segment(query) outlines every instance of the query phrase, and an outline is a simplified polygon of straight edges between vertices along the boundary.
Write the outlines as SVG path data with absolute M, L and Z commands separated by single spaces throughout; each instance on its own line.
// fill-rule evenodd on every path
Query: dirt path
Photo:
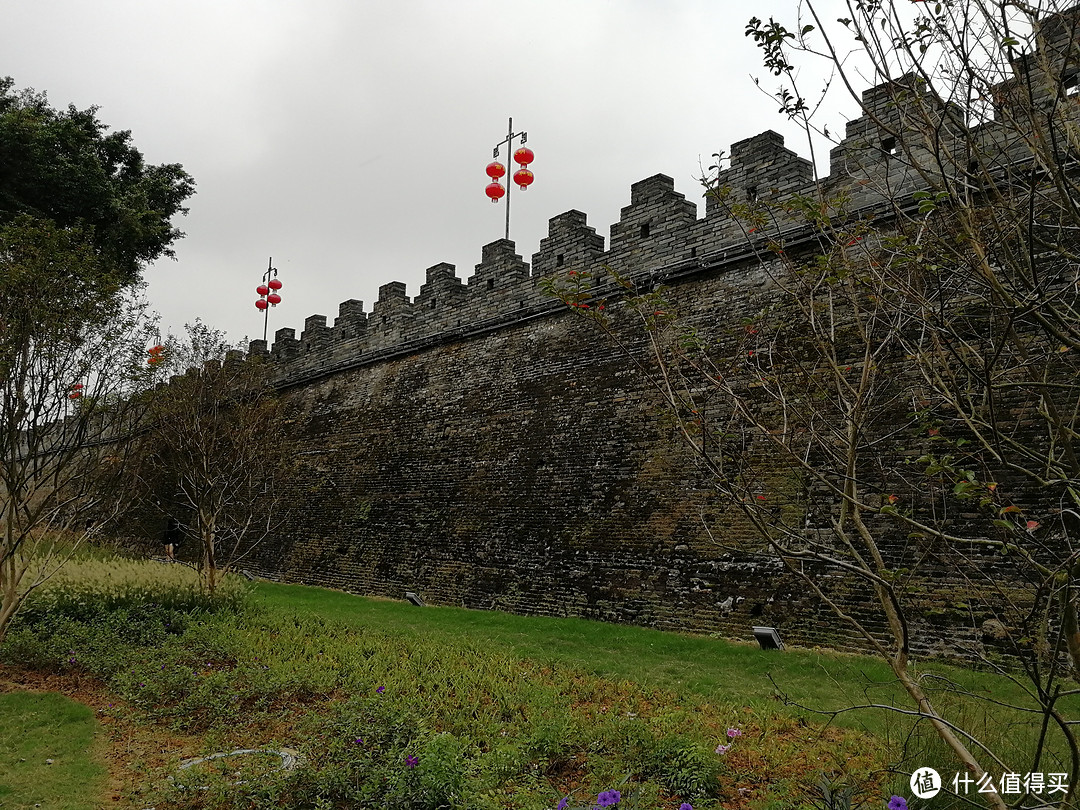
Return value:
M 20 669 L 4 668 L 0 670 L 0 691 L 56 692 L 92 708 L 100 725 L 95 759 L 107 767 L 108 781 L 98 807 L 131 810 L 148 806 L 145 800 L 150 780 L 166 773 L 181 759 L 196 755 L 203 741 L 199 737 L 179 734 L 161 726 L 139 725 L 126 717 L 127 710 L 94 679 L 75 675 L 53 675 Z

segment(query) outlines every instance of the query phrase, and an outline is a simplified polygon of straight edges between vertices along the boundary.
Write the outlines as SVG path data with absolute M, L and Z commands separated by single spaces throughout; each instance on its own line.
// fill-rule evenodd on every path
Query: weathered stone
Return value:
M 488 244 L 466 284 L 447 263 L 434 266 L 414 301 L 400 282 L 384 284 L 370 316 L 358 301 L 345 301 L 333 329 L 319 315 L 308 318 L 300 341 L 291 329 L 279 329 L 271 353 L 283 394 L 292 410 L 299 471 L 293 479 L 274 483 L 291 507 L 245 563 L 264 576 L 398 598 L 413 590 L 430 603 L 558 616 L 574 615 L 749 638 L 754 623 L 779 627 L 785 642 L 857 650 L 863 644 L 778 560 L 720 549 L 702 524 L 719 525 L 724 542 L 735 547 L 755 540 L 753 527 L 721 513 L 686 448 L 662 426 L 658 393 L 636 375 L 619 349 L 541 289 L 544 276 L 583 270 L 601 278 L 613 267 L 644 290 L 665 283 L 669 300 L 690 324 L 735 324 L 769 300 L 776 287 L 758 257 L 763 243 L 745 233 L 721 203 L 710 203 L 704 218 L 664 174 L 633 184 L 630 203 L 612 227 L 609 249 L 577 210 L 553 218 L 530 267 L 507 239 Z M 847 188 L 863 206 L 854 215 L 887 222 L 894 203 L 863 184 L 870 172 L 889 172 L 890 187 L 909 200 L 917 174 L 896 166 L 870 117 L 850 122 L 846 139 L 834 150 L 828 188 Z M 810 163 L 784 147 L 781 135 L 767 132 L 735 144 L 722 180 L 736 202 L 814 190 Z M 977 633 L 971 622 L 927 609 L 911 652 L 953 655 Z M 868 588 L 820 567 L 821 588 L 873 628 L 881 626 Z M 785 247 L 812 249 L 816 233 L 794 220 L 782 224 Z M 888 87 L 867 91 L 867 103 L 892 120 L 903 112 L 887 105 Z M 968 584 L 958 573 L 942 569 L 937 584 L 941 593 Z M 643 335 L 626 335 L 631 351 L 645 351 Z M 981 634 L 1000 638 L 996 624 L 982 622 Z M 251 353 L 266 353 L 256 340 Z

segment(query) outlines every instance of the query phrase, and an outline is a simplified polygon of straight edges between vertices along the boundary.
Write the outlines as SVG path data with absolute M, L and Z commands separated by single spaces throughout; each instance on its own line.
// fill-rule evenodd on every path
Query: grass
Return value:
M 98 725 L 90 708 L 54 693 L 13 692 L 0 695 L 0 807 L 21 810 L 25 808 L 50 808 L 68 810 L 93 810 L 100 806 L 100 796 L 104 788 L 105 770 L 94 760 L 93 753 Z
M 950 767 L 954 757 L 928 725 L 882 708 L 845 711 L 831 718 L 817 712 L 845 710 L 853 706 L 871 704 L 910 708 L 910 701 L 883 660 L 869 657 L 791 648 L 781 653 L 763 651 L 753 644 L 570 618 L 526 617 L 496 612 L 443 607 L 419 609 L 404 602 L 362 597 L 315 587 L 259 583 L 255 592 L 269 610 L 324 616 L 351 626 L 372 628 L 397 635 L 456 641 L 471 639 L 527 659 L 577 666 L 600 677 L 622 679 L 646 686 L 666 689 L 715 705 L 741 705 L 760 715 L 778 712 L 778 696 L 814 710 L 810 712 L 789 704 L 782 710 L 803 721 L 818 724 L 829 722 L 872 734 L 893 754 L 896 768 L 910 770 L 928 763 L 944 763 L 942 769 Z M 1000 705 L 1034 705 L 1018 684 L 995 673 L 973 671 L 936 662 L 911 666 L 941 712 L 1013 764 L 1032 761 L 1039 716 Z M 1070 771 L 1063 741 L 1052 734 L 1040 766 L 1045 771 Z M 1057 707 L 1066 718 L 1080 717 L 1080 694 L 1062 701 Z
M 167 782 L 178 761 L 140 774 L 147 790 L 130 794 L 132 804 L 201 808 L 247 807 L 256 798 L 266 806 L 367 806 L 434 807 L 443 804 L 475 810 L 543 810 L 571 792 L 580 799 L 621 784 L 647 807 L 674 808 L 684 799 L 705 810 L 729 801 L 738 782 L 747 796 L 797 796 L 824 769 L 846 770 L 867 785 L 881 759 L 881 747 L 861 735 L 800 725 L 778 707 L 749 708 L 737 694 L 715 701 L 626 678 L 596 676 L 569 661 L 525 656 L 496 644 L 479 632 L 407 633 L 300 611 L 270 595 L 243 609 L 213 610 L 194 591 L 185 596 L 174 583 L 156 591 L 134 574 L 127 582 L 81 584 L 70 579 L 43 592 L 29 606 L 0 651 L 9 663 L 100 679 L 137 720 L 205 736 L 207 752 L 267 744 L 296 746 L 306 762 L 296 773 L 260 780 L 260 797 L 238 792 L 225 781 L 185 792 Z M 726 758 L 713 752 L 731 727 L 744 733 Z M 601 638 L 606 626 L 580 625 Z M 609 649 L 628 642 L 616 637 L 607 641 Z M 319 590 L 318 597 L 334 600 L 340 595 Z M 430 611 L 454 619 L 457 611 Z
M 904 705 L 906 698 L 887 665 L 878 658 L 808 650 L 762 651 L 754 644 L 571 618 L 527 617 L 504 613 L 445 607 L 419 609 L 405 602 L 367 598 L 321 588 L 260 582 L 254 591 L 264 606 L 283 615 L 310 615 L 403 636 L 453 641 L 476 640 L 520 658 L 574 665 L 604 677 L 625 679 L 644 686 L 669 689 L 717 703 L 735 702 L 759 710 L 775 708 L 778 690 L 817 710 L 834 710 L 867 703 Z M 993 675 L 939 665 L 925 668 L 964 685 L 971 692 L 1021 699 L 1012 685 Z M 882 736 L 897 732 L 896 716 L 876 709 L 843 714 L 835 722 Z M 793 715 L 809 719 L 815 715 L 792 708 Z
M 198 588 L 200 584 L 199 576 L 196 570 L 188 565 L 116 555 L 98 547 L 82 544 L 75 552 L 71 559 L 41 587 L 46 592 L 81 586 L 86 583 L 92 583 L 96 589 L 144 587 L 149 589 L 170 588 Z M 240 582 L 235 578 L 227 578 L 228 587 L 235 588 Z
M 203 747 L 184 756 L 262 745 L 299 747 L 305 762 L 296 772 L 248 780 L 259 788 L 230 786 L 228 773 L 192 773 L 199 791 L 169 786 L 182 754 L 142 767 L 127 794 L 131 805 L 216 810 L 245 807 L 451 806 L 482 810 L 543 810 L 569 792 L 579 801 L 622 783 L 647 808 L 675 808 L 684 799 L 700 810 L 722 807 L 763 810 L 809 805 L 808 788 L 829 772 L 843 774 L 874 807 L 888 795 L 894 779 L 880 770 L 899 761 L 898 753 L 913 733 L 910 766 L 950 762 L 933 738 L 892 713 L 868 712 L 841 716 L 848 728 L 826 728 L 819 719 L 775 700 L 772 681 L 807 705 L 834 707 L 899 696 L 885 665 L 870 658 L 797 650 L 769 654 L 747 644 L 603 623 L 412 605 L 309 587 L 259 583 L 247 599 L 234 581 L 225 600 L 205 600 L 187 568 L 144 562 L 119 562 L 80 559 L 30 604 L 0 652 L 8 663 L 96 678 L 119 701 L 117 720 L 197 735 Z M 1014 738 L 1029 742 L 1031 719 L 940 691 L 971 726 L 999 746 Z M 1010 700 L 1017 689 L 999 676 L 928 666 L 976 692 Z M 729 727 L 743 732 L 727 756 L 713 753 Z

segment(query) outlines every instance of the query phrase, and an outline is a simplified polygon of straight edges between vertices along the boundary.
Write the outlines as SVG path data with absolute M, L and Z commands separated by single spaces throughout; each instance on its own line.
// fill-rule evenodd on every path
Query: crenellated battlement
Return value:
M 579 616 L 675 630 L 694 630 L 747 639 L 754 624 L 778 628 L 787 643 L 865 651 L 865 641 L 780 562 L 734 551 L 761 547 L 760 530 L 717 494 L 714 478 L 676 432 L 663 397 L 626 355 L 650 363 L 650 334 L 614 317 L 615 342 L 545 292 L 545 280 L 577 270 L 596 275 L 597 296 L 615 297 L 607 267 L 645 288 L 664 283 L 671 308 L 706 340 L 744 340 L 743 327 L 767 312 L 773 324 L 798 308 L 778 288 L 775 252 L 810 261 L 832 237 L 803 214 L 823 213 L 846 225 L 873 223 L 884 233 L 926 214 L 914 191 L 947 189 L 952 199 L 1002 203 L 987 213 L 1008 213 L 1008 193 L 1018 187 L 1028 201 L 1041 156 L 1017 105 L 1047 84 L 1006 85 L 970 123 L 908 77 L 866 91 L 862 116 L 850 122 L 829 155 L 830 176 L 815 178 L 813 163 L 770 130 L 734 143 L 704 207 L 664 173 L 636 182 L 606 235 L 579 209 L 555 215 L 531 257 L 503 238 L 485 245 L 470 272 L 443 262 L 428 268 L 418 292 L 395 280 L 381 286 L 375 303 L 346 300 L 333 320 L 313 314 L 298 328 L 278 329 L 272 348 L 253 340 L 250 353 L 271 355 L 288 418 L 280 424 L 293 450 L 295 467 L 270 483 L 288 507 L 245 559 L 245 567 L 268 576 L 396 598 L 411 590 L 430 603 L 554 616 Z M 934 587 L 912 592 L 911 656 L 996 655 L 998 635 L 987 636 L 985 581 L 1013 599 L 1014 558 L 972 542 L 966 567 L 925 560 Z M 883 355 L 900 381 L 880 389 L 866 440 L 885 454 L 874 462 L 875 488 L 913 504 L 922 496 L 899 467 L 933 437 L 909 419 L 906 392 L 921 388 L 921 368 L 902 359 L 902 340 Z M 834 604 L 868 624 L 887 621 L 873 610 L 872 586 L 831 565 L 807 562 L 807 570 Z M 769 453 L 766 440 L 753 467 L 763 493 L 813 490 L 812 479 Z M 806 536 L 830 544 L 830 505 L 807 491 Z M 902 527 L 882 533 L 884 553 L 898 563 L 919 546 Z M 993 530 L 964 501 L 949 520 L 973 522 L 963 537 Z M 874 430 L 892 430 L 891 402 L 909 441 L 877 443 Z M 1002 417 L 1026 443 L 1031 404 Z M 713 428 L 725 431 L 727 405 L 718 395 L 709 401 Z M 1080 117 L 1060 82 L 1054 114 Z M 773 356 L 775 372 L 803 374 L 811 368 Z M 801 346 L 793 319 L 771 338 Z M 784 405 L 750 394 L 767 411 Z M 875 248 L 868 238 L 852 254 Z M 760 452 L 744 435 L 746 453 Z M 751 375 L 736 375 L 757 391 Z M 747 213 L 766 215 L 751 225 Z
M 760 201 L 781 202 L 797 194 L 844 195 L 848 209 L 857 216 L 886 217 L 927 185 L 925 167 L 940 173 L 943 152 L 959 177 L 976 173 L 969 154 L 940 149 L 941 139 L 965 125 L 960 110 L 933 97 L 920 79 L 906 75 L 866 90 L 862 96 L 863 115 L 846 124 L 845 136 L 830 152 L 830 175 L 815 181 L 812 162 L 786 146 L 782 135 L 770 130 L 732 144 L 727 165 L 717 176 L 718 195 L 707 195 L 703 214 L 694 201 L 675 189 L 674 179 L 661 173 L 632 184 L 629 203 L 610 227 L 607 243 L 581 211 L 570 210 L 549 219 L 548 233 L 527 262 L 511 240 L 499 239 L 482 247 L 480 261 L 466 279 L 459 278 L 453 264 L 442 263 L 429 267 L 418 294 L 411 299 L 403 282 L 384 283 L 369 314 L 355 298 L 342 303 L 332 327 L 323 314 L 307 317 L 299 339 L 292 328 L 278 329 L 271 349 L 261 340 L 251 341 L 251 354 L 270 354 L 279 363 L 280 379 L 288 386 L 312 377 L 517 323 L 524 319 L 557 314 L 562 309 L 541 290 L 543 278 L 573 270 L 601 273 L 607 266 L 630 278 L 639 274 L 662 275 L 676 267 L 681 274 L 710 271 L 746 253 L 748 232 L 731 213 L 731 207 Z M 986 166 L 1011 160 L 1016 145 L 1002 121 L 1018 92 L 1016 79 L 1002 83 L 997 104 L 998 120 L 975 127 L 988 150 L 981 158 Z M 773 211 L 781 232 L 791 241 L 812 233 L 806 224 Z M 1017 75 L 1042 63 L 1033 55 L 1017 61 Z M 1056 65 L 1065 57 L 1053 50 L 1046 59 Z
M 661 173 L 632 184 L 629 205 L 623 207 L 606 240 L 588 223 L 586 214 L 573 209 L 549 219 L 548 233 L 528 262 L 518 253 L 514 242 L 502 238 L 483 246 L 480 261 L 466 279 L 458 277 L 454 264 L 442 263 L 429 267 L 418 294 L 411 299 L 403 282 L 384 283 L 370 312 L 365 312 L 363 302 L 353 299 L 343 302 L 332 326 L 322 314 L 306 317 L 299 339 L 292 328 L 277 329 L 272 348 L 259 339 L 250 343 L 251 354 L 269 354 L 280 363 L 280 377 L 286 384 L 449 340 L 511 324 L 526 318 L 560 312 L 560 306 L 543 292 L 539 283 L 546 277 L 571 270 L 598 272 L 609 266 L 628 276 L 681 264 L 709 264 L 701 259 L 734 253 L 745 244 L 745 233 L 724 207 L 709 197 L 703 217 L 694 201 L 675 189 L 674 179 Z M 729 167 L 719 174 L 719 185 L 731 188 L 730 202 L 745 202 L 761 197 L 779 198 L 815 190 L 811 162 L 785 147 L 782 135 L 769 131 L 733 145 Z

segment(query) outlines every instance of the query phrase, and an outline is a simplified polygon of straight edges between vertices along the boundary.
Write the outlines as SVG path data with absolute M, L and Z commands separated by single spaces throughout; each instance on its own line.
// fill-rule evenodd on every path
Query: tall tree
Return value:
M 140 151 L 132 145 L 130 131 L 110 131 L 97 117 L 98 108 L 57 110 L 50 106 L 45 95 L 31 90 L 15 91 L 13 79 L 0 77 L 0 223 L 9 223 L 21 214 L 49 220 L 63 228 L 78 226 L 83 230 L 106 265 L 113 267 L 122 281 L 135 282 L 145 264 L 163 256 L 172 256 L 172 245 L 184 234 L 171 224 L 174 215 L 186 213 L 183 203 L 194 191 L 194 181 L 179 164 L 147 165 Z
M 119 469 L 132 412 L 142 401 L 135 394 L 148 384 L 146 357 L 149 321 L 138 299 L 138 281 L 145 264 L 171 252 L 171 245 L 183 235 L 170 222 L 195 187 L 180 165 L 147 166 L 125 132 L 110 133 L 96 118 L 96 109 L 56 111 L 34 91 L 14 92 L 11 79 L 0 79 L 0 639 L 28 593 L 47 579 L 72 549 L 101 523 L 108 511 L 101 486 Z
M 92 534 L 119 502 L 114 487 L 124 466 L 126 436 L 139 418 L 139 392 L 150 382 L 144 349 L 153 325 L 134 293 L 119 295 L 115 278 L 81 233 L 26 216 L 0 227 L 0 613 L 0 641 L 24 599 L 54 573 L 87 535 Z
M 186 339 L 167 338 L 161 355 L 163 368 L 180 373 L 148 395 L 148 410 L 127 471 L 142 502 L 155 504 L 165 519 L 175 520 L 184 536 L 193 540 L 198 550 L 197 564 L 206 589 L 215 591 L 222 572 L 237 564 L 280 518 L 275 480 L 283 473 L 287 459 L 281 422 L 281 406 L 270 385 L 270 368 L 258 358 L 243 360 L 239 349 L 231 349 L 221 333 L 198 322 L 188 325 Z

